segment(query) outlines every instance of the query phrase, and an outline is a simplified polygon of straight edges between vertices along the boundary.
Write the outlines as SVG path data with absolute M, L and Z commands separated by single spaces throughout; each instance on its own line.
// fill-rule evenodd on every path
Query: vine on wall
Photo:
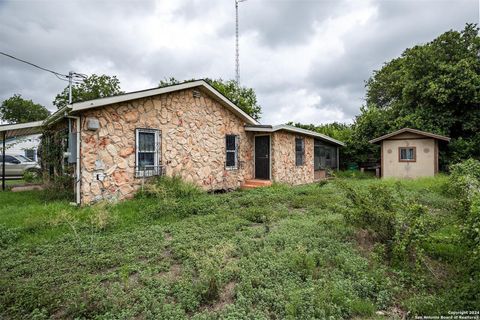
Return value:
M 68 131 L 65 127 L 52 129 L 50 128 L 45 129 L 42 135 L 40 147 L 41 163 L 44 179 L 47 182 L 46 187 L 45 194 L 48 199 L 73 199 L 74 182 L 73 175 L 74 167 L 68 164 L 65 160 L 64 154 L 68 149 Z

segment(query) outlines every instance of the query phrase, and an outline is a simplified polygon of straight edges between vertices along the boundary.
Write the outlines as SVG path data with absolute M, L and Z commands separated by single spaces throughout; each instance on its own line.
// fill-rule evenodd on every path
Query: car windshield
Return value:
M 20 155 L 16 155 L 15 157 L 22 162 L 32 162 L 32 160 L 27 158 L 24 156 Z

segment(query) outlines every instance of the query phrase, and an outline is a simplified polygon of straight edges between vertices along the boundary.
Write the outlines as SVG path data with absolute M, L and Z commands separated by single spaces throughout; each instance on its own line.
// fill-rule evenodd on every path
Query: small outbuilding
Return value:
M 379 137 L 370 141 L 370 143 L 376 143 L 380 144 L 381 152 L 381 177 L 413 178 L 427 176 L 434 176 L 439 170 L 439 142 L 449 142 L 450 138 L 444 136 L 409 128 L 404 128 L 397 131 Z

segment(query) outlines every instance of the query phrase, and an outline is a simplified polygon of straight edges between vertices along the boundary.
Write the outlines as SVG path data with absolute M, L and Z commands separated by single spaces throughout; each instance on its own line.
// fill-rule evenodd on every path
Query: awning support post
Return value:
M 2 191 L 5 191 L 5 182 L 6 170 L 5 166 L 6 156 L 6 131 L 4 131 L 3 134 L 3 138 L 2 159 Z

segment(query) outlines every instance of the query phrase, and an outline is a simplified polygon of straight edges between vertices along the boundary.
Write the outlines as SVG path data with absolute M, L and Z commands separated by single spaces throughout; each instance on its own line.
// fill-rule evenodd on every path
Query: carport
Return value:
M 6 183 L 6 170 L 5 166 L 6 152 L 6 141 L 8 138 L 12 138 L 26 136 L 41 133 L 43 124 L 43 121 L 35 121 L 37 122 L 32 122 L 17 124 L 12 124 L 0 125 L 0 138 L 2 142 L 2 161 L 0 165 L 2 166 L 2 191 L 6 190 L 5 189 Z

